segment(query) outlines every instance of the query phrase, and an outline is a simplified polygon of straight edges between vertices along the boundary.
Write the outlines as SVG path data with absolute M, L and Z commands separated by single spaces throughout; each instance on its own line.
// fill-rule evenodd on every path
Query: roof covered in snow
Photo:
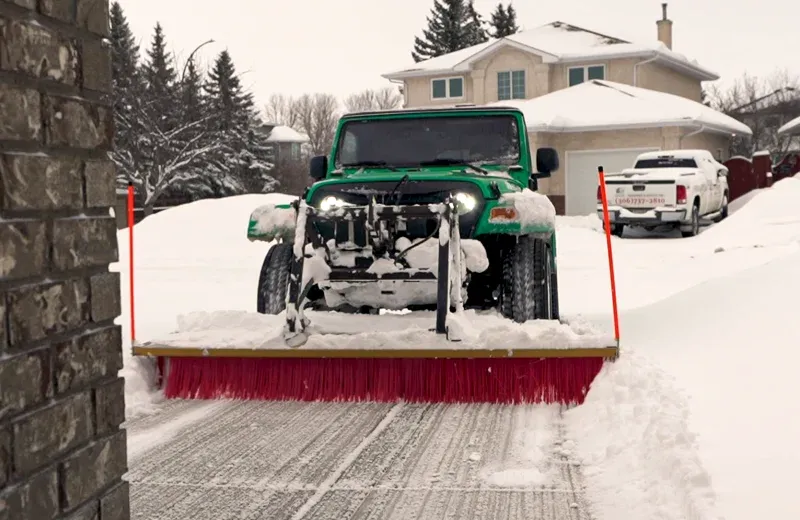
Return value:
M 654 58 L 666 66 L 680 70 L 701 80 L 710 81 L 719 79 L 719 75 L 681 54 L 671 50 L 659 41 L 644 43 L 633 43 L 562 22 L 557 21 L 499 39 L 491 39 L 486 42 L 451 53 L 420 62 L 403 69 L 384 74 L 386 79 L 399 79 L 443 73 L 469 71 L 472 63 L 489 55 L 503 47 L 512 47 L 541 56 L 544 63 L 566 63 L 584 61 L 588 59 L 643 58 Z
M 695 101 L 674 95 L 608 81 L 593 80 L 528 100 L 506 101 L 488 104 L 490 106 L 510 106 L 518 108 L 524 113 L 529 132 L 570 132 L 644 128 L 671 126 L 688 126 L 723 133 L 743 135 L 752 135 L 750 128 L 733 118 Z
M 798 117 L 781 126 L 778 130 L 778 135 L 793 135 L 800 134 L 800 117 Z
M 309 138 L 304 134 L 300 133 L 288 126 L 279 125 L 272 128 L 267 139 L 268 142 L 288 142 L 305 143 L 309 141 Z

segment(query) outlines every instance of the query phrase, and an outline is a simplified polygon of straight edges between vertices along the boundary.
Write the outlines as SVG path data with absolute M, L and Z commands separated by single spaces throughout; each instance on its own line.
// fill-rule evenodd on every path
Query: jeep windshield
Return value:
M 448 164 L 456 166 L 509 165 L 518 164 L 520 157 L 519 131 L 516 117 L 507 115 L 486 116 L 459 116 L 417 117 L 394 119 L 370 119 L 346 121 L 341 129 L 334 163 L 338 167 L 397 167 L 410 168 Z

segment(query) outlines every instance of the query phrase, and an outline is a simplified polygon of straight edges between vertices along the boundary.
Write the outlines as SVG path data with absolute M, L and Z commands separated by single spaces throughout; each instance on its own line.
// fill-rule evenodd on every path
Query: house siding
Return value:
M 700 103 L 702 98 L 700 80 L 694 79 L 679 73 L 664 66 L 656 63 L 648 63 L 640 66 L 638 73 L 639 77 L 637 86 L 639 87 L 680 96 Z
M 655 62 L 646 63 L 646 59 L 639 58 L 633 59 L 593 60 L 564 64 L 543 64 L 541 56 L 506 47 L 474 63 L 471 71 L 454 74 L 429 77 L 409 78 L 404 82 L 407 93 L 407 107 L 423 107 L 461 103 L 485 104 L 498 101 L 497 88 L 497 72 L 524 69 L 526 78 L 526 99 L 531 99 L 569 87 L 568 72 L 571 67 L 601 65 L 605 66 L 605 79 L 616 82 L 676 95 L 701 102 L 701 81 L 690 77 Z M 431 79 L 460 76 L 465 78 L 465 98 L 457 100 L 431 100 Z
M 549 90 L 549 66 L 542 63 L 542 57 L 516 49 L 504 48 L 479 61 L 474 64 L 474 69 L 483 73 L 474 75 L 472 79 L 475 83 L 475 104 L 489 103 L 498 101 L 497 74 L 501 72 L 516 70 L 525 70 L 525 98 L 530 99 L 547 94 Z
M 619 59 L 617 60 L 588 60 L 583 62 L 573 63 L 557 64 L 551 65 L 550 82 L 550 91 L 552 92 L 567 88 L 569 87 L 568 76 L 568 72 L 571 67 L 582 67 L 600 65 L 605 66 L 605 80 L 631 85 L 633 84 L 633 72 L 635 63 L 641 60 L 627 59 Z
M 412 108 L 434 106 L 440 105 L 447 106 L 459 103 L 475 103 L 473 92 L 473 83 L 471 79 L 470 73 L 453 73 L 444 75 L 414 78 L 406 79 L 404 87 L 407 94 L 407 107 Z M 464 77 L 465 98 L 433 100 L 431 96 L 431 82 L 435 79 L 451 78 L 452 77 Z

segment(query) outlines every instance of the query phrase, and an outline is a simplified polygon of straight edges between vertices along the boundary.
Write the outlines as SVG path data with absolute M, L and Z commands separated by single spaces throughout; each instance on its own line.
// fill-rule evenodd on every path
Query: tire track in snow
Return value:
M 529 406 L 416 404 L 261 402 L 234 402 L 221 413 L 164 443 L 161 449 L 145 453 L 131 465 L 132 517 L 137 520 L 232 520 L 236 519 L 315 520 L 365 519 L 378 520 L 461 518 L 501 518 L 513 520 L 589 520 L 578 465 L 567 455 L 558 409 Z M 487 482 L 486 476 L 516 466 L 520 447 L 532 441 L 546 453 L 541 464 L 556 476 L 543 486 L 511 481 L 501 488 Z
M 339 478 L 360 455 L 369 444 L 384 431 L 402 409 L 405 404 L 399 403 L 392 407 L 392 408 L 381 421 L 361 442 L 330 475 L 322 484 L 318 489 L 300 509 L 292 516 L 292 520 L 301 520 L 319 501 L 332 487 Z
M 162 450 L 146 453 L 133 463 L 127 479 L 131 482 L 131 505 L 134 519 L 196 519 L 285 518 L 304 503 L 315 491 L 329 473 L 359 442 L 364 432 L 373 429 L 385 415 L 391 405 L 368 403 L 238 402 L 220 414 L 165 443 Z M 207 497 L 202 490 L 206 490 L 232 511 L 228 516 L 222 514 L 222 505 L 207 511 L 205 501 Z M 272 508 L 272 502 L 284 504 L 279 508 Z M 153 503 L 161 504 L 155 509 Z
M 362 431 L 369 431 L 381 420 L 390 406 L 369 403 L 237 402 L 234 406 L 183 436 L 173 439 L 161 452 L 148 454 L 139 461 L 131 471 L 131 478 L 154 483 L 186 483 L 209 482 L 252 486 L 257 489 L 266 483 L 292 485 L 317 485 L 326 477 L 332 459 L 340 459 L 356 445 Z
M 127 439 L 127 454 L 129 462 L 136 459 L 145 453 L 156 448 L 170 440 L 177 435 L 191 428 L 194 424 L 217 414 L 230 407 L 233 403 L 222 401 L 203 402 L 196 406 L 177 408 L 174 413 L 170 413 L 146 429 L 136 428 L 128 430 Z
M 156 411 L 151 414 L 138 416 L 132 419 L 125 421 L 124 426 L 129 435 L 139 431 L 151 428 L 159 424 L 169 421 L 191 409 L 202 407 L 208 401 L 175 399 L 173 400 L 167 400 L 157 405 Z
M 561 456 L 546 451 L 542 465 L 556 475 L 551 482 L 541 485 L 490 486 L 485 480 L 487 465 L 496 464 L 501 468 L 512 462 L 526 429 L 549 436 L 543 441 L 546 449 L 554 447 L 558 440 L 558 410 L 554 408 L 488 405 L 415 405 L 409 404 L 363 452 L 342 476 L 305 516 L 304 520 L 364 519 L 385 520 L 420 518 L 494 518 L 560 520 L 565 519 L 586 520 L 585 508 L 574 507 L 576 501 L 583 503 L 582 493 L 572 489 Z

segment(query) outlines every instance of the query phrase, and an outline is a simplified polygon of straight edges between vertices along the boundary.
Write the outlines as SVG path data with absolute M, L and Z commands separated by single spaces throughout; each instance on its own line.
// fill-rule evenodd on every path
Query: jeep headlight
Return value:
M 463 214 L 468 213 L 474 209 L 477 203 L 476 199 L 473 196 L 466 193 L 457 193 L 454 198 L 455 198 L 456 206 L 459 213 Z
M 335 208 L 339 208 L 353 205 L 348 203 L 343 200 L 333 196 L 328 196 L 323 198 L 319 205 L 320 210 L 324 211 L 328 211 Z

